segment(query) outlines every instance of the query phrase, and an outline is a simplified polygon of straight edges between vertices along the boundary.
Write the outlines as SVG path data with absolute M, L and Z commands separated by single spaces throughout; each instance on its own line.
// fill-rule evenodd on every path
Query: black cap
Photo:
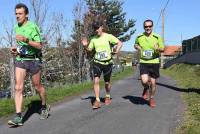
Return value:
M 93 26 L 92 24 L 94 30 L 98 29 L 99 27 L 103 26 L 103 23 L 99 21 L 97 21 L 93 22 Z

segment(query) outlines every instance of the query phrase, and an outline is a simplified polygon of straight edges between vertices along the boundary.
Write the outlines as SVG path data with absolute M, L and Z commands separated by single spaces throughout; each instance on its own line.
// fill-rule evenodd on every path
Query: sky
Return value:
M 165 29 L 164 36 L 165 41 L 165 45 L 181 45 L 181 41 L 187 39 L 200 35 L 200 17 L 199 10 L 200 0 L 170 0 L 165 9 L 165 19 L 164 23 Z M 162 33 L 162 17 L 159 17 L 161 11 L 165 6 L 168 0 L 123 0 L 124 2 L 123 6 L 123 11 L 126 12 L 126 19 L 132 19 L 136 20 L 135 26 L 136 32 L 129 41 L 124 43 L 122 50 L 127 51 L 134 51 L 133 46 L 136 36 L 140 33 L 144 31 L 143 26 L 143 21 L 147 19 L 152 19 L 154 22 L 154 32 L 155 32 L 161 35 Z M 4 23 L 8 24 L 11 20 L 15 22 L 14 9 L 16 3 L 21 2 L 26 3 L 29 7 L 29 0 L 1 0 L 0 9 L 0 34 L 3 35 Z M 78 0 L 49 0 L 49 8 L 50 12 L 58 12 L 63 13 L 68 21 L 68 25 L 69 29 L 72 27 L 72 23 L 73 17 L 72 11 Z M 66 30 L 68 31 L 67 35 L 70 36 L 70 30 Z

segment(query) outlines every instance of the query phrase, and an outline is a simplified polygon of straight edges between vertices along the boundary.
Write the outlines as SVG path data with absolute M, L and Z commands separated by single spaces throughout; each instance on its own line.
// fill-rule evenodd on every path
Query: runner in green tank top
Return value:
M 82 43 L 85 49 L 89 52 L 90 52 L 93 50 L 95 50 L 94 62 L 93 68 L 94 76 L 94 90 L 96 99 L 94 103 L 93 104 L 93 109 L 97 109 L 101 107 L 100 102 L 99 93 L 100 88 L 99 84 L 101 73 L 103 72 L 104 77 L 106 94 L 105 99 L 105 104 L 108 105 L 111 103 L 110 91 L 111 89 L 110 79 L 112 71 L 112 55 L 111 48 L 110 44 L 114 44 L 116 45 L 116 49 L 115 54 L 119 53 L 120 50 L 122 46 L 122 42 L 114 36 L 103 31 L 103 23 L 99 22 L 95 22 L 93 25 L 93 29 L 95 30 L 96 34 L 95 36 L 91 38 L 90 42 L 88 43 L 87 39 L 85 37 L 82 41 Z
M 156 106 L 154 98 L 156 90 L 156 80 L 159 76 L 160 58 L 160 54 L 163 50 L 164 52 L 164 45 L 162 40 L 160 36 L 159 35 L 152 32 L 153 26 L 153 21 L 151 20 L 145 20 L 143 26 L 144 24 L 144 28 L 145 32 L 137 36 L 136 38 L 134 47 L 139 51 L 140 55 L 140 72 L 142 85 L 144 86 L 143 94 L 142 95 L 145 100 L 147 100 L 149 97 L 149 104 L 151 107 L 155 107 Z M 150 91 L 147 90 L 150 88 Z
M 26 37 L 26 41 L 25 42 L 23 41 L 18 40 L 16 41 L 18 45 L 17 52 L 19 53 L 16 58 L 17 61 L 32 60 L 39 60 L 40 57 L 39 57 L 38 53 L 41 53 L 41 49 L 35 47 L 28 44 L 28 41 L 42 42 L 40 34 L 40 30 L 39 30 L 38 26 L 33 23 L 29 21 L 28 21 L 23 25 L 16 24 L 14 28 L 16 35 L 20 35 Z M 35 58 L 29 58 L 32 56 L 35 56 Z M 27 55 L 31 56 L 29 57 L 24 57 Z M 22 56 L 23 54 L 24 56 Z
M 40 61 L 41 57 L 41 50 L 42 46 L 40 32 L 39 33 L 39 28 L 33 23 L 29 21 L 28 20 L 28 9 L 26 5 L 21 3 L 20 3 L 15 6 L 15 10 L 16 18 L 18 23 L 15 26 L 15 28 L 17 47 L 12 47 L 10 50 L 12 55 L 16 56 L 15 65 L 15 81 L 16 79 L 15 86 L 15 101 L 16 115 L 13 119 L 8 121 L 9 126 L 10 125 L 19 126 L 23 125 L 22 112 L 23 96 L 24 84 L 24 80 L 28 72 L 31 74 L 32 78 L 32 83 L 35 88 L 40 96 L 41 100 L 41 102 L 40 119 L 44 119 L 48 118 L 50 106 L 46 104 L 46 95 L 45 90 L 40 81 L 41 77 L 41 65 Z

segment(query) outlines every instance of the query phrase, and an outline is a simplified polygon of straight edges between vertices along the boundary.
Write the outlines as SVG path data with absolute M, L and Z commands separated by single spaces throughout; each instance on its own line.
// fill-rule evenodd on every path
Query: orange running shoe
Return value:
M 109 105 L 111 102 L 111 101 L 110 97 L 105 97 L 105 105 Z
M 101 105 L 99 101 L 95 100 L 95 102 L 93 104 L 92 108 L 95 109 L 101 108 Z
M 156 104 L 154 98 L 151 98 L 149 102 L 150 107 L 154 108 L 155 106 L 156 108 Z
M 147 100 L 149 96 L 148 90 L 146 89 L 144 89 L 142 95 L 143 99 Z

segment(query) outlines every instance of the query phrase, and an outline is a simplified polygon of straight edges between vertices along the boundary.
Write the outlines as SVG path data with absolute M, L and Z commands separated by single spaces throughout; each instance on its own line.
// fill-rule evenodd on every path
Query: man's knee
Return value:
M 105 82 L 105 86 L 106 88 L 110 88 L 111 86 L 110 82 Z
M 156 87 L 156 82 L 152 81 L 154 82 L 151 81 L 151 85 L 152 87 Z
M 149 80 L 147 79 L 142 79 L 142 84 L 146 84 L 145 85 L 149 84 Z
M 101 77 L 95 77 L 94 80 L 94 84 L 99 84 L 100 78 Z
M 32 85 L 34 86 L 36 90 L 40 90 L 42 87 L 41 83 L 36 83 Z
M 22 93 L 23 89 L 23 85 L 16 85 L 15 88 L 15 92 L 21 93 L 20 92 Z
M 110 85 L 110 82 L 105 82 L 105 85 Z

